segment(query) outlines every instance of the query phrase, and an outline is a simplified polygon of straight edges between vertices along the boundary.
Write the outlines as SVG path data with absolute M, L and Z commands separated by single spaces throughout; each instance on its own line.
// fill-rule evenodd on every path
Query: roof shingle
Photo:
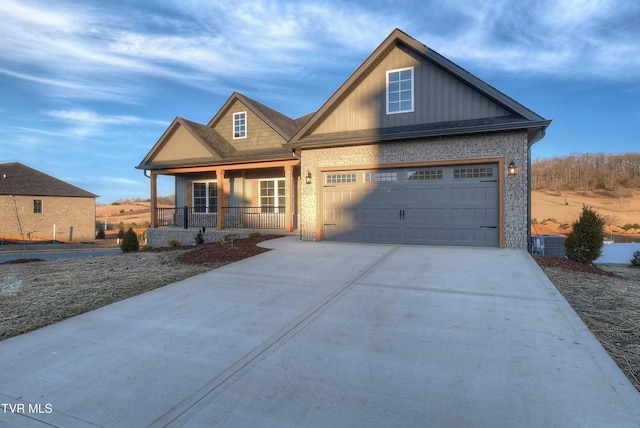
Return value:
M 0 164 L 0 195 L 18 195 L 41 196 L 52 196 L 75 197 L 95 198 L 99 196 L 92 193 L 53 177 L 19 163 L 6 163 Z

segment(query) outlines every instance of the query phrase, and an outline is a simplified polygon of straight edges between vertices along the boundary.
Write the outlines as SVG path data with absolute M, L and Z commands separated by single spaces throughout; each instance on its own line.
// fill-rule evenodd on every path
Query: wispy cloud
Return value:
M 423 35 L 425 41 L 431 40 L 445 56 L 474 64 L 474 67 L 510 72 L 522 72 L 569 77 L 608 79 L 640 79 L 640 45 L 637 41 L 640 37 L 640 3 L 609 0 L 526 0 L 516 3 L 506 0 L 498 0 L 482 3 L 468 0 L 456 2 L 456 7 L 466 18 L 461 30 L 452 33 Z
M 151 119 L 133 116 L 121 115 L 105 116 L 107 115 L 100 115 L 94 112 L 85 110 L 73 110 L 69 111 L 65 110 L 53 110 L 45 112 L 47 116 L 58 119 L 71 122 L 81 123 L 89 125 L 128 125 L 153 124 L 166 125 L 166 120 L 161 120 Z

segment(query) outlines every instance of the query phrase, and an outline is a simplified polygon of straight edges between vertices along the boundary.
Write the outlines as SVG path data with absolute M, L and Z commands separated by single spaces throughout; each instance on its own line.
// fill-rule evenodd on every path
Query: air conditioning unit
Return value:
M 534 235 L 532 238 L 533 243 L 532 248 L 532 254 L 545 256 L 566 257 L 564 244 L 565 236 L 559 235 L 544 234 L 546 235 Z

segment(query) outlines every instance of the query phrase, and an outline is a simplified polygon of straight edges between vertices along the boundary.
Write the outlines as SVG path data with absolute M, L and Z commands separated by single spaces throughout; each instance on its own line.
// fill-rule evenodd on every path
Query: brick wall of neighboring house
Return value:
M 21 224 L 25 239 L 40 240 L 56 240 L 66 242 L 95 242 L 95 198 L 36 196 L 13 196 L 1 195 L 0 200 L 0 239 L 21 239 L 18 217 Z M 34 200 L 41 200 L 42 213 L 34 213 Z
M 504 240 L 506 248 L 527 249 L 528 214 L 527 209 L 527 178 L 528 174 L 527 161 L 528 153 L 526 131 L 449 137 L 419 141 L 391 142 L 374 145 L 365 145 L 350 147 L 308 150 L 302 150 L 302 172 L 311 171 L 313 175 L 313 184 L 301 186 L 301 233 L 304 240 L 315 240 L 317 224 L 321 226 L 322 213 L 318 211 L 322 196 L 322 170 L 343 166 L 363 167 L 378 165 L 381 169 L 386 164 L 395 164 L 449 160 L 454 161 L 481 158 L 504 158 L 505 166 L 512 160 L 519 168 L 519 173 L 515 176 L 508 176 L 502 171 L 504 179 Z

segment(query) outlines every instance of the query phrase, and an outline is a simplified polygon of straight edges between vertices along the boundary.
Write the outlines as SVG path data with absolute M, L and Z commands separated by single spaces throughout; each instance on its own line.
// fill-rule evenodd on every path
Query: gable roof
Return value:
M 53 177 L 19 163 L 5 163 L 0 165 L 0 195 L 56 196 L 65 197 L 74 197 L 95 198 L 99 196 L 92 193 Z
M 283 114 L 252 99 L 237 92 L 233 92 L 229 98 L 214 117 L 210 121 L 207 126 L 213 127 L 235 101 L 239 101 L 242 103 L 268 125 L 285 140 L 288 141 L 295 133 L 299 128 L 296 121 Z
M 521 129 L 527 129 L 529 144 L 533 144 L 544 136 L 544 132 L 551 121 L 540 116 L 493 87 L 400 30 L 396 28 L 298 131 L 285 146 L 291 148 L 308 148 L 360 144 L 382 139 L 387 140 L 428 137 Z M 511 116 L 492 119 L 426 124 L 362 131 L 341 132 L 332 134 L 311 135 L 311 133 L 368 74 L 384 56 L 399 45 L 405 46 L 512 113 Z
M 212 165 L 287 158 L 291 157 L 291 151 L 282 146 L 271 148 L 240 150 L 233 146 L 213 128 L 216 124 L 232 105 L 237 101 L 242 103 L 286 141 L 290 139 L 304 122 L 308 119 L 310 115 L 294 120 L 256 101 L 237 92 L 234 92 L 207 125 L 200 124 L 177 116 L 156 143 L 136 168 L 148 170 L 170 167 L 178 167 Z M 159 161 L 155 159 L 168 142 L 175 131 L 181 126 L 202 145 L 210 155 L 201 158 L 170 161 Z

